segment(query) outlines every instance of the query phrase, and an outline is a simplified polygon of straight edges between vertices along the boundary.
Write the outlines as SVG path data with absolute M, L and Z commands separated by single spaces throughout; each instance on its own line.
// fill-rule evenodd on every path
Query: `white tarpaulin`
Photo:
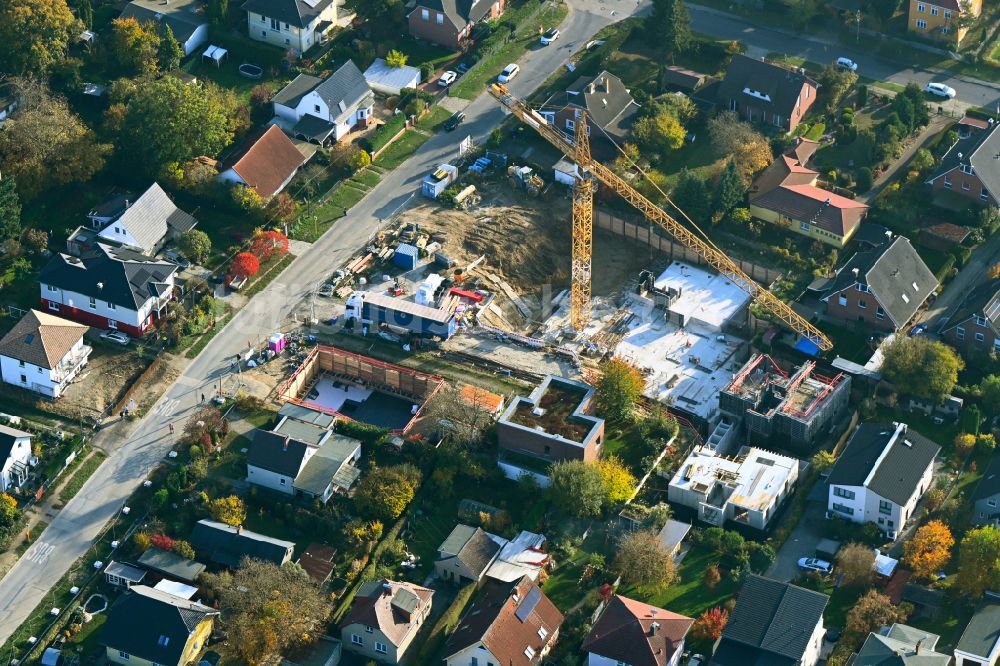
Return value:
M 203 58 L 208 58 L 214 62 L 218 66 L 227 55 L 227 49 L 213 45 L 209 45 L 203 54 Z

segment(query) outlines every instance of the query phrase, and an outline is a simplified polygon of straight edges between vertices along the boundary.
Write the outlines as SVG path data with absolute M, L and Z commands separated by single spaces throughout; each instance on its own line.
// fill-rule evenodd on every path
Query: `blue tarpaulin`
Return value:
M 813 342 L 803 336 L 795 346 L 795 349 L 812 356 L 817 356 L 820 351 L 819 347 Z

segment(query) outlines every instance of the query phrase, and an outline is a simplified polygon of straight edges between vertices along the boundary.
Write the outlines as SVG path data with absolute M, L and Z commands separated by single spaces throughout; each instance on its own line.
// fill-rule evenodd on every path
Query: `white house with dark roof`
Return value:
M 123 7 L 121 18 L 134 18 L 141 23 L 153 22 L 161 26 L 168 25 L 186 55 L 190 55 L 200 46 L 207 41 L 209 33 L 209 22 L 202 0 L 171 0 L 167 2 L 160 0 L 133 0 Z
M 1000 456 L 996 456 L 991 460 L 970 499 L 973 504 L 972 514 L 970 518 L 972 523 L 979 526 L 990 525 L 1000 528 Z
M 301 74 L 276 94 L 272 101 L 277 120 L 281 124 L 289 127 L 289 133 L 298 138 L 320 144 L 338 141 L 356 127 L 366 128 L 373 114 L 374 94 L 362 73 L 353 61 L 349 60 L 325 78 Z
M 87 326 L 32 309 L 0 341 L 0 376 L 3 382 L 24 388 L 51 398 L 58 398 L 87 363 L 92 348 L 84 343 L 84 335 L 88 330 Z
M 877 633 L 871 632 L 851 663 L 856 666 L 949 666 L 952 657 L 935 651 L 940 636 L 927 631 L 906 625 L 895 623 L 890 627 L 884 628 Z
M 953 651 L 956 666 L 996 666 L 1000 661 L 1000 597 L 995 593 L 987 591 L 982 602 L 968 623 Z
M 481 583 L 490 567 L 496 559 L 503 545 L 502 540 L 494 537 L 480 528 L 458 523 L 438 549 L 434 569 L 440 579 L 464 586 L 471 582 Z
M 300 55 L 316 44 L 322 43 L 330 30 L 337 25 L 347 25 L 354 15 L 343 10 L 343 0 L 249 0 L 240 7 L 247 12 L 247 30 L 250 38 L 280 47 L 293 50 Z
M 829 476 L 828 515 L 859 523 L 873 522 L 890 538 L 894 540 L 914 512 L 917 502 L 930 487 L 933 479 L 933 463 L 940 450 L 939 446 L 902 423 L 881 424 L 877 423 L 864 423 L 857 427 L 831 471 Z
M 7 492 L 12 488 L 21 486 L 27 478 L 31 456 L 31 434 L 5 425 L 0 425 L 0 492 Z

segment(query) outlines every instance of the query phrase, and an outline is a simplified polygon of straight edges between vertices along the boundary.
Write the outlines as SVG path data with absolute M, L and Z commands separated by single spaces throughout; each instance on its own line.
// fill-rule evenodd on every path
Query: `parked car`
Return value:
M 444 122 L 443 127 L 446 131 L 453 131 L 464 121 L 466 114 L 462 112 L 457 112 Z
M 505 67 L 498 77 L 498 82 L 502 83 L 506 83 L 512 80 L 519 73 L 520 69 L 517 64 L 511 63 Z
M 833 643 L 837 642 L 840 638 L 842 634 L 842 630 L 835 628 L 831 628 L 826 630 L 825 636 L 826 641 Z
M 541 36 L 540 41 L 543 46 L 547 46 L 559 38 L 560 34 L 559 30 L 555 28 L 552 28 L 547 31 Z
M 832 570 L 832 565 L 828 562 L 815 558 L 800 558 L 798 561 L 799 568 L 809 571 L 817 571 L 829 574 Z
M 453 71 L 449 70 L 443 73 L 439 78 L 437 83 L 440 86 L 446 87 L 451 85 L 458 77 L 457 73 Z
M 164 257 L 168 260 L 178 265 L 182 270 L 190 267 L 190 262 L 178 252 L 173 250 L 164 252 Z
M 942 83 L 930 82 L 924 87 L 924 92 L 940 97 L 949 99 L 953 99 L 958 95 L 954 88 Z
M 836 65 L 839 69 L 846 70 L 853 72 L 857 71 L 858 67 L 857 63 L 848 58 L 844 57 L 839 57 L 836 61 Z
M 919 336 L 926 335 L 927 328 L 926 324 L 919 324 L 914 326 L 909 333 L 909 337 L 915 337 Z
M 120 331 L 114 330 L 106 330 L 101 332 L 100 337 L 105 340 L 119 344 L 126 347 L 130 342 L 130 337 L 126 334 Z
M 705 659 L 704 655 L 699 654 L 695 654 L 688 659 L 687 666 L 700 666 L 704 663 Z

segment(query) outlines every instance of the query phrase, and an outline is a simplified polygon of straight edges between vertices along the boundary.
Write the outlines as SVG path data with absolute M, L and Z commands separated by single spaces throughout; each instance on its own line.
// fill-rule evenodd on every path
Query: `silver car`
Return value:
M 923 92 L 949 99 L 953 99 L 958 95 L 955 89 L 945 84 L 941 83 L 931 82 L 926 85 Z
M 126 346 L 130 343 L 131 339 L 128 335 L 120 331 L 114 330 L 106 330 L 100 333 L 101 338 L 114 343 L 124 346 Z
M 832 571 L 832 566 L 829 562 L 815 558 L 800 558 L 798 561 L 799 568 L 809 571 L 817 571 L 828 574 Z

